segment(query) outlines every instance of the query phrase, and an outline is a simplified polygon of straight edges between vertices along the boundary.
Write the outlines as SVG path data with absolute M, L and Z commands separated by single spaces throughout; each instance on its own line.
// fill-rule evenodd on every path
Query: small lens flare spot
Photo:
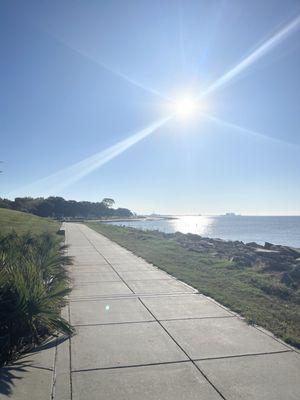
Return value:
M 105 308 L 106 311 L 109 311 L 110 307 L 109 305 L 106 305 Z

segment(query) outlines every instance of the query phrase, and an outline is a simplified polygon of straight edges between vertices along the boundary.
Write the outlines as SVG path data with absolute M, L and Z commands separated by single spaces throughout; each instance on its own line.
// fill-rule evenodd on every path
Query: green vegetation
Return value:
M 64 297 L 69 291 L 69 282 L 65 266 L 71 262 L 70 258 L 65 255 L 65 247 L 61 243 L 61 238 L 56 233 L 60 225 L 56 222 L 16 211 L 0 209 L 0 222 L 1 226 L 0 237 L 0 365 L 17 358 L 19 354 L 30 349 L 51 335 L 59 332 L 68 335 L 72 333 L 72 327 L 60 316 L 61 308 L 64 304 Z
M 288 343 L 300 348 L 300 293 L 298 288 L 290 288 L 279 282 L 275 274 L 250 267 L 242 267 L 232 262 L 218 258 L 207 252 L 195 251 L 187 248 L 171 238 L 164 238 L 160 233 L 152 231 L 143 231 L 94 222 L 86 224 L 91 228 L 99 232 L 169 273 L 196 288 L 202 293 L 211 297 L 243 316 L 251 323 L 261 325 L 283 339 Z
M 14 231 L 20 234 L 25 233 L 29 231 L 34 234 L 40 234 L 44 232 L 48 232 L 52 234 L 56 233 L 59 228 L 60 222 L 49 219 L 38 217 L 30 214 L 12 210 L 0 208 L 0 234 L 2 235 L 7 234 Z
M 13 201 L 0 198 L 0 208 L 10 209 L 34 214 L 42 217 L 63 218 L 78 218 L 82 219 L 84 218 L 88 219 L 99 218 L 110 218 L 114 217 L 123 218 L 131 217 L 133 215 L 131 211 L 125 208 L 118 208 L 116 209 L 112 208 L 115 203 L 113 199 L 109 198 L 105 198 L 100 202 L 96 202 L 82 201 L 78 202 L 74 200 L 66 200 L 61 197 L 50 196 L 52 197 L 44 198 L 18 197 Z

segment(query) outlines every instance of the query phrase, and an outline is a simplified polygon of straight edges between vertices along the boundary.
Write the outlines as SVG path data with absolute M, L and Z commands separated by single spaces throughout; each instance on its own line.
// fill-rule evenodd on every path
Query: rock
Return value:
M 263 246 L 253 242 L 245 243 L 241 241 L 228 241 L 220 239 L 215 239 L 204 237 L 194 234 L 185 234 L 177 232 L 174 234 L 163 234 L 165 238 L 176 241 L 187 250 L 205 254 L 225 260 L 231 261 L 237 267 L 245 268 L 246 267 L 254 267 L 276 273 L 281 273 L 280 276 L 286 285 L 290 285 L 290 280 L 300 282 L 300 252 L 295 249 L 290 248 L 286 246 L 277 245 L 267 242 Z M 294 267 L 299 264 L 299 269 Z
M 265 241 L 264 247 L 265 249 L 270 250 L 272 249 L 273 245 L 272 243 L 266 242 Z
M 252 247 L 256 249 L 262 249 L 265 247 L 257 243 L 253 242 L 248 242 L 250 243 L 246 243 L 246 246 Z

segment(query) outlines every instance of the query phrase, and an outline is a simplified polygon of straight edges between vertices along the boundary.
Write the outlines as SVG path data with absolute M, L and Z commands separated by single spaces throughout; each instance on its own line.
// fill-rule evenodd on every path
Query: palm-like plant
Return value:
M 2 341 L 2 362 L 11 358 L 20 351 L 41 342 L 44 337 L 55 332 L 61 332 L 68 335 L 72 334 L 73 330 L 69 323 L 61 317 L 60 312 L 61 308 L 64 303 L 64 298 L 70 290 L 68 286 L 69 280 L 64 266 L 72 261 L 62 253 L 66 250 L 56 239 L 49 235 L 42 235 L 38 237 L 27 235 L 22 237 L 15 235 L 0 241 L 0 345 Z

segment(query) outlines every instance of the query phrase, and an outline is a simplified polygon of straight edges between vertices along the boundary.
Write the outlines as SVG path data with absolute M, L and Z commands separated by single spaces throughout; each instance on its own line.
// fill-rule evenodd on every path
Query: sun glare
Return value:
M 190 117 L 195 113 L 197 104 L 195 100 L 192 98 L 188 97 L 184 97 L 177 100 L 173 103 L 172 107 L 175 113 L 178 117 L 183 118 L 185 119 Z

